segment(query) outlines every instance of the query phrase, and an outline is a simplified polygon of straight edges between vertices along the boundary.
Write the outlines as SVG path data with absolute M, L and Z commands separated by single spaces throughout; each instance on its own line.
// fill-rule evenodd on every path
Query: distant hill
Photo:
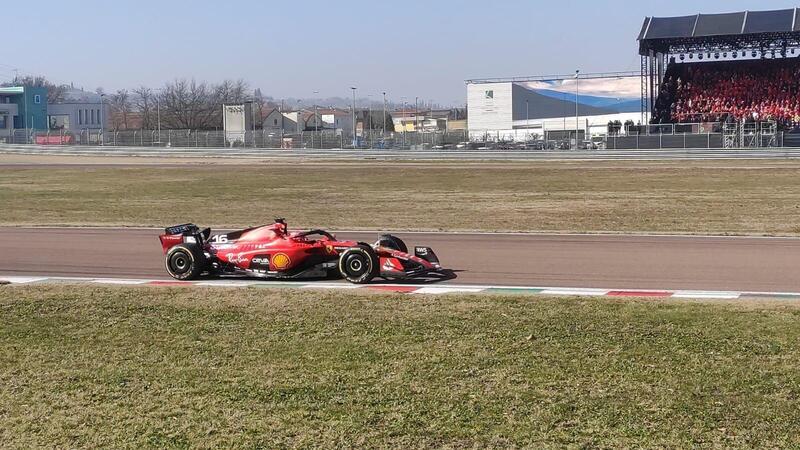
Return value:
M 613 110 L 617 112 L 640 112 L 640 99 L 603 97 L 579 94 L 578 99 L 579 103 L 584 105 Z M 564 101 L 575 102 L 575 94 L 545 89 L 534 89 L 539 94 Z

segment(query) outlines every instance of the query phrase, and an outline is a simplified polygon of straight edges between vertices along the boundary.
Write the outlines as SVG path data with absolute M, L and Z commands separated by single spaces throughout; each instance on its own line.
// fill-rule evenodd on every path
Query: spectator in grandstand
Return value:
M 660 123 L 671 122 L 776 121 L 783 129 L 800 127 L 800 65 L 795 58 L 789 59 L 704 63 L 670 64 L 655 105 L 654 122 Z

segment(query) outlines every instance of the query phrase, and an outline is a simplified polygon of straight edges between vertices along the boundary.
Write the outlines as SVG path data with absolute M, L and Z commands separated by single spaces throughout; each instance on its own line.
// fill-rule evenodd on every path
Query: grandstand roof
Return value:
M 672 43 L 708 42 L 723 39 L 742 41 L 760 37 L 795 36 L 800 35 L 800 8 L 765 11 L 748 11 L 714 14 L 700 14 L 677 17 L 646 17 L 638 37 L 641 53 L 651 49 L 662 49 Z

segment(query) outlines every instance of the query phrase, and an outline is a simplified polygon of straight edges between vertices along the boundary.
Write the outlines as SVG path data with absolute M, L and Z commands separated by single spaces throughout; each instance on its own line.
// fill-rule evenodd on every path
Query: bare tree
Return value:
M 158 92 L 143 86 L 133 90 L 126 98 L 119 96 L 128 91 L 119 91 L 113 96 L 115 105 L 120 112 L 123 104 L 128 104 L 127 112 L 135 111 L 141 114 L 143 129 L 154 129 L 156 124 L 156 108 L 159 104 L 162 127 L 177 129 L 214 129 L 222 126 L 222 105 L 242 103 L 252 98 L 255 102 L 260 98 L 262 102 L 261 109 L 265 100 L 258 90 L 256 96 L 251 96 L 248 84 L 242 80 L 225 80 L 219 84 L 214 85 L 187 79 L 177 79 L 166 84 Z
M 156 100 L 152 89 L 144 86 L 141 86 L 132 90 L 133 95 L 131 102 L 133 109 L 140 113 L 142 118 L 142 129 L 154 129 L 154 125 L 155 121 L 154 117 L 156 113 Z
M 255 107 L 255 116 L 253 119 L 260 128 L 265 118 L 264 115 L 267 108 L 267 99 L 263 96 L 262 92 L 258 87 L 254 91 L 253 100 Z
M 129 92 L 124 89 L 120 89 L 116 93 L 111 95 L 112 120 L 112 124 L 115 130 L 121 129 L 128 129 L 128 115 L 131 109 L 131 100 Z
M 214 114 L 213 107 L 213 97 L 206 83 L 193 80 L 180 79 L 164 85 L 160 97 L 162 122 L 171 128 L 184 129 L 203 129 L 212 127 Z

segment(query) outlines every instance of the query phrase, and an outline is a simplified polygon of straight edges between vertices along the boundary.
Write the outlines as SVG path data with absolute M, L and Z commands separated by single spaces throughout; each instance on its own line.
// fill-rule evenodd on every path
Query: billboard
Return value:
M 545 81 L 533 81 L 518 83 L 529 89 L 545 96 L 574 103 L 576 92 L 576 82 L 578 90 L 578 104 L 606 110 L 610 113 L 627 113 L 640 112 L 641 104 L 640 92 L 641 86 L 641 81 L 639 77 L 629 77 L 619 77 L 579 79 L 572 78 L 568 79 Z

